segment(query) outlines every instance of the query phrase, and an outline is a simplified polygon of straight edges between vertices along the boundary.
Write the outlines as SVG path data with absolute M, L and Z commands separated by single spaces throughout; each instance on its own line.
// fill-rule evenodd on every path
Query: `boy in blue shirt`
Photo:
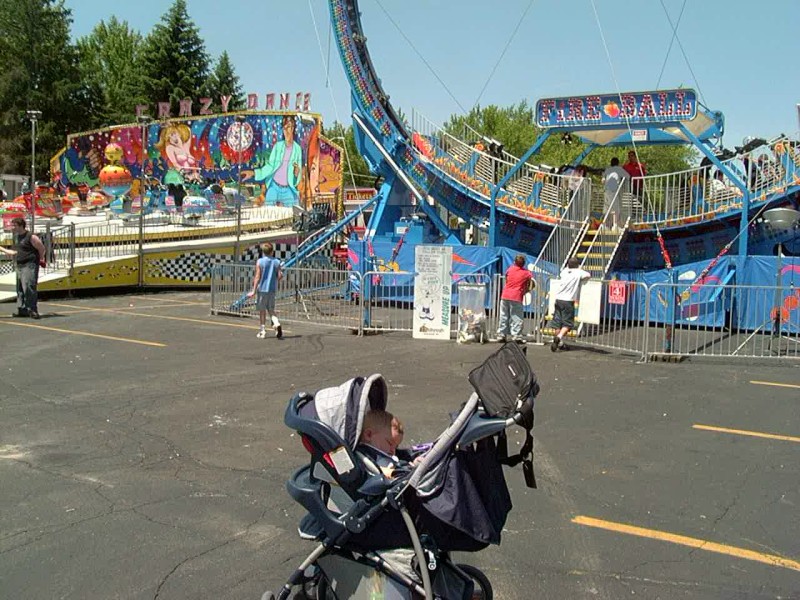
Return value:
M 262 339 L 266 338 L 266 314 L 269 313 L 272 326 L 276 331 L 276 337 L 280 340 L 283 336 L 282 327 L 275 313 L 275 298 L 278 282 L 282 277 L 281 264 L 280 260 L 274 258 L 274 247 L 269 241 L 262 245 L 264 256 L 257 260 L 255 274 L 253 282 L 253 289 L 248 293 L 248 297 L 257 296 L 256 307 L 259 311 L 260 327 L 257 338 Z

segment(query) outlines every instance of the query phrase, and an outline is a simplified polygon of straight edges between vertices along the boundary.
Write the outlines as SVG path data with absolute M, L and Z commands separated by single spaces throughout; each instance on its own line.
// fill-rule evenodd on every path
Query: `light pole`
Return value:
M 42 117 L 42 112 L 38 110 L 27 110 L 26 115 L 31 122 L 31 179 L 30 183 L 31 199 L 31 218 L 30 220 L 31 232 L 34 232 L 35 221 L 36 199 L 35 168 L 35 146 L 36 126 L 38 119 Z
M 144 204 L 146 188 L 145 170 L 147 125 L 151 122 L 152 118 L 147 115 L 138 115 L 137 120 L 141 127 L 141 161 L 140 165 L 141 169 L 140 174 L 140 204 L 138 246 L 138 269 L 139 275 L 138 279 L 140 288 L 144 285 L 144 270 L 143 241 L 144 229 L 143 225 L 144 209 Z
M 242 190 L 242 155 L 244 143 L 244 125 L 246 117 L 240 114 L 235 117 L 236 124 L 237 122 L 238 135 L 234 138 L 238 140 L 238 167 L 237 180 L 238 178 L 237 193 L 238 197 L 236 203 L 237 207 L 236 230 L 236 240 L 234 254 L 234 263 L 239 262 L 241 253 L 240 248 L 242 205 L 244 196 Z

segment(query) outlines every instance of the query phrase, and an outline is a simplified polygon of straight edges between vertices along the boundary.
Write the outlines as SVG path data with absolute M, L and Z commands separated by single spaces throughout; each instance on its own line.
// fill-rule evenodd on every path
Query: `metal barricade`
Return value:
M 313 323 L 317 325 L 360 330 L 360 309 L 357 303 L 358 274 L 334 270 L 289 268 L 283 270 L 276 294 L 276 312 L 281 320 L 289 322 L 296 321 Z M 255 271 L 254 264 L 240 264 L 216 265 L 212 270 L 211 295 L 211 313 L 248 317 L 256 316 L 255 299 L 247 297 L 252 288 Z
M 757 286 L 707 284 L 689 287 L 685 284 L 658 283 L 648 289 L 648 302 L 650 329 L 647 348 L 648 359 L 666 355 L 681 356 L 762 358 L 768 359 L 785 358 L 800 358 L 800 292 L 792 287 Z
M 574 344 L 632 355 L 647 360 L 664 357 L 800 358 L 800 289 L 791 287 L 672 283 L 658 283 L 649 287 L 642 283 L 605 279 L 602 283 L 599 324 L 580 324 Z M 412 331 L 414 312 L 414 274 L 410 272 L 372 271 L 364 274 L 324 269 L 288 268 L 279 283 L 275 307 L 280 319 L 324 326 L 347 328 L 359 333 L 383 331 Z M 212 270 L 211 313 L 251 317 L 256 315 L 254 300 L 246 296 L 253 286 L 254 264 L 216 265 Z M 500 299 L 505 277 L 478 273 L 452 281 L 451 332 L 457 335 L 459 306 L 458 285 L 464 282 L 483 286 L 487 299 L 484 326 L 488 338 L 497 331 Z M 544 342 L 547 329 L 549 273 L 534 273 L 536 286 L 525 305 L 524 333 L 531 341 Z
M 414 273 L 410 272 L 382 271 L 369 271 L 364 274 L 360 281 L 360 299 L 362 307 L 362 319 L 361 323 L 362 331 L 412 331 L 413 323 L 414 279 Z
M 642 358 L 646 355 L 647 341 L 648 287 L 643 283 L 614 280 L 602 280 L 601 285 L 600 321 L 598 324 L 576 323 L 579 335 L 574 339 L 577 344 L 629 354 Z
M 276 300 L 276 309 L 281 320 L 313 323 L 320 326 L 344 328 L 361 332 L 359 299 L 356 290 L 360 282 L 358 274 L 341 270 L 321 269 L 290 268 L 283 271 L 283 277 L 279 282 Z

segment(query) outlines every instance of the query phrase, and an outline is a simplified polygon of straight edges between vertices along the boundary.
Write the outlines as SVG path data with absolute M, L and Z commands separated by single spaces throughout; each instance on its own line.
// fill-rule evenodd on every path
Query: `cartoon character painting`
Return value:
M 311 130 L 307 147 L 307 155 L 306 166 L 302 174 L 302 194 L 303 204 L 305 208 L 310 208 L 314 201 L 320 192 L 320 162 L 319 129 L 317 125 Z
M 300 182 L 302 169 L 302 149 L 295 139 L 296 124 L 294 115 L 284 115 L 282 121 L 283 139 L 276 142 L 271 151 L 265 165 L 252 171 L 243 171 L 242 175 L 246 178 L 252 177 L 257 181 L 266 183 L 266 203 L 288 206 L 296 206 L 299 202 L 298 182 Z
M 155 146 L 167 160 L 168 166 L 180 172 L 186 181 L 202 182 L 197 161 L 191 152 L 191 129 L 184 123 L 170 123 L 161 130 L 158 141 Z
M 341 188 L 341 150 L 323 137 L 321 121 L 316 116 L 270 112 L 265 114 L 250 111 L 241 115 L 224 115 L 153 123 L 145 129 L 138 125 L 125 125 L 76 134 L 68 137 L 66 150 L 58 157 L 61 184 L 66 187 L 80 185 L 92 188 L 98 184 L 99 172 L 108 161 L 103 154 L 109 143 L 117 144 L 123 152 L 114 158 L 129 169 L 135 182 L 144 174 L 148 180 L 177 185 L 206 184 L 207 180 L 262 184 L 263 192 L 252 201 L 256 206 L 262 202 L 292 206 L 300 204 L 307 209 L 321 196 L 336 198 Z

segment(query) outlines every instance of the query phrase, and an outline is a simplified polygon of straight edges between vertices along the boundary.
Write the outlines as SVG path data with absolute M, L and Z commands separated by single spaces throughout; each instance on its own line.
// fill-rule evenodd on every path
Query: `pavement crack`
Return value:
M 161 590 L 171 576 L 184 565 L 192 561 L 202 557 L 223 547 L 234 541 L 240 537 L 240 533 L 230 538 L 197 554 L 191 556 L 184 559 L 174 566 L 161 580 L 158 585 L 154 596 L 154 600 L 158 600 Z

